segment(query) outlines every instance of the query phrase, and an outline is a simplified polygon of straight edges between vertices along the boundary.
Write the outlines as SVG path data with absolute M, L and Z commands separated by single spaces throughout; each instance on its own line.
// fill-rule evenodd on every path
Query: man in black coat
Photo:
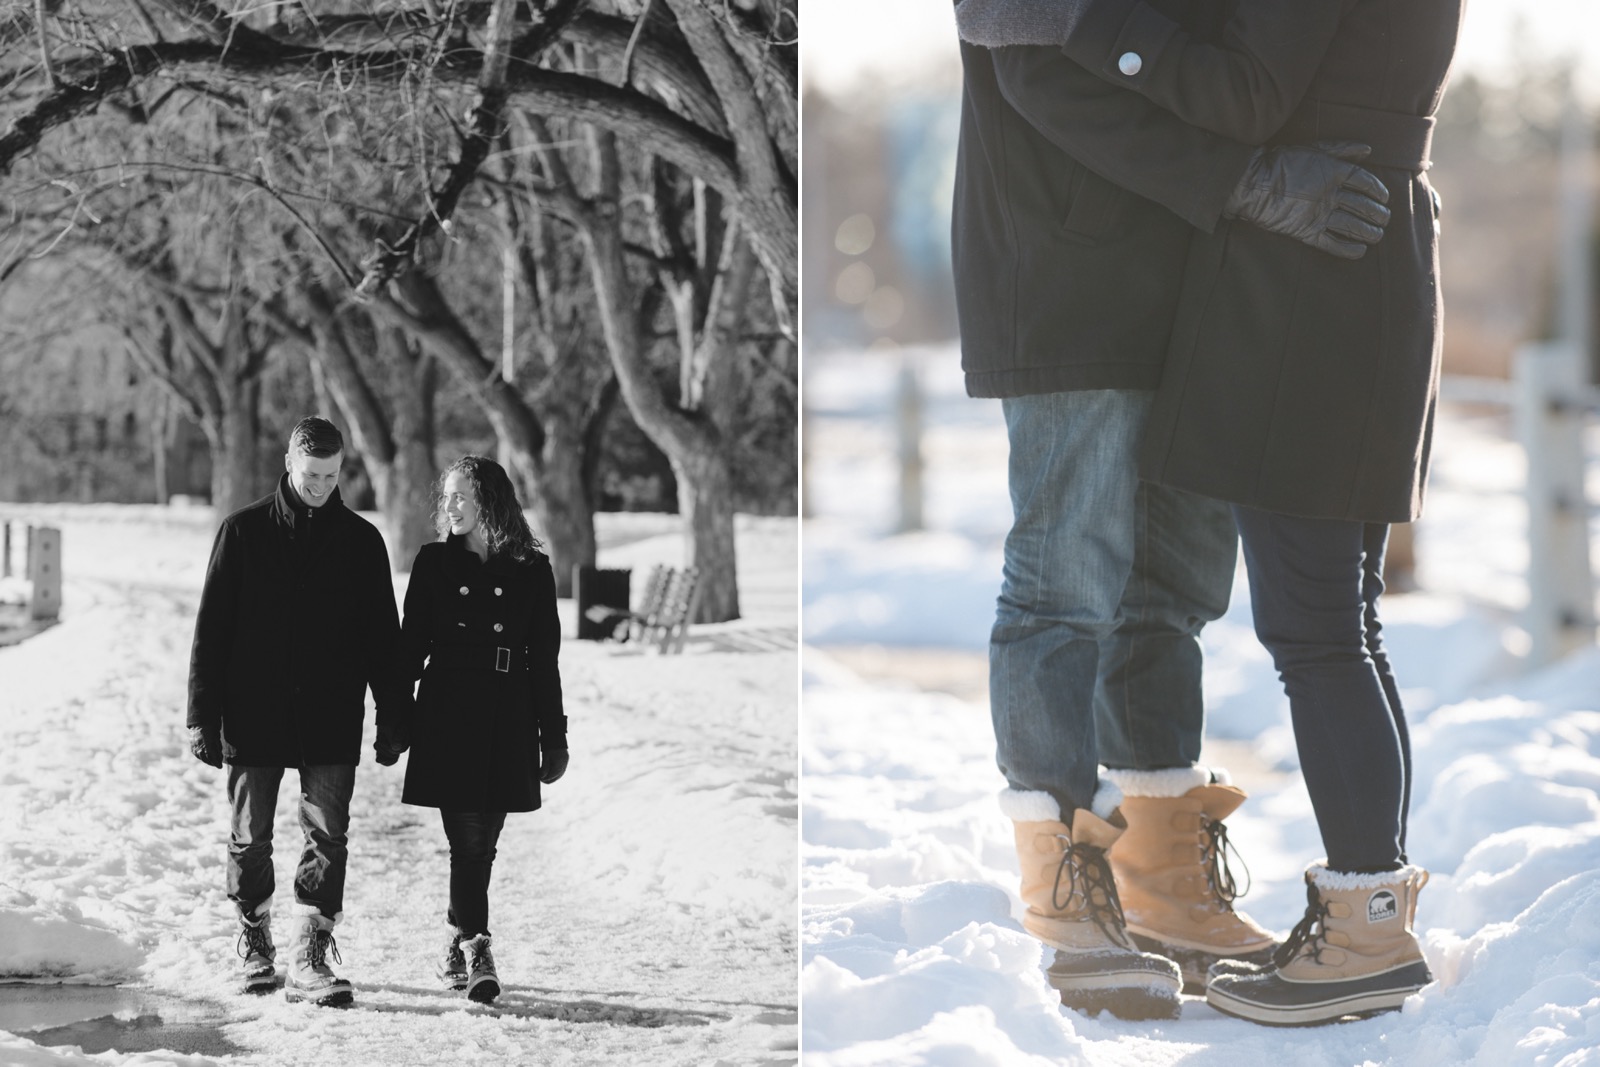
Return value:
M 250 992 L 275 986 L 275 949 L 269 928 L 274 879 L 271 842 L 278 789 L 286 767 L 298 769 L 304 845 L 294 884 L 297 909 L 293 953 L 285 981 L 286 999 L 324 1004 L 349 1003 L 352 988 L 327 965 L 334 924 L 342 917 L 349 811 L 369 686 L 377 706 L 380 759 L 392 764 L 405 746 L 402 732 L 411 699 L 398 660 L 398 618 L 385 545 L 377 528 L 344 506 L 337 485 L 344 447 L 341 432 L 325 419 L 311 417 L 300 420 L 289 436 L 285 470 L 274 493 L 226 517 L 217 533 L 201 596 L 191 657 L 187 721 L 193 755 L 215 768 L 226 764 L 231 823 L 226 886 L 242 920 L 243 987 Z
M 1227 505 L 1137 480 L 1137 454 L 1173 324 L 1190 236 L 1232 216 L 1344 258 L 1358 258 L 1383 232 L 1386 189 L 1359 165 L 1361 145 L 1255 147 L 1200 130 L 1046 47 L 981 47 L 962 41 L 964 87 L 953 218 L 953 250 L 963 361 L 969 395 L 1002 398 L 1011 449 L 1009 480 L 1014 511 L 991 647 L 990 689 L 1004 812 L 1014 821 L 1027 929 L 1056 951 L 1048 976 L 1069 1006 L 1136 1017 L 1175 1014 L 1180 983 L 1202 986 L 1207 964 L 1223 957 L 1264 963 L 1275 945 L 1271 935 L 1233 909 L 1225 878 L 1215 878 L 1222 821 L 1244 798 L 1220 770 L 1198 766 L 1203 723 L 1199 630 L 1226 609 L 1238 549 Z M 1029 14 L 1058 19 L 1063 11 L 1094 10 L 1095 0 L 1041 0 Z M 1188 0 L 1165 0 L 1155 5 L 1191 19 L 1206 12 Z M 1132 49 L 1116 58 L 1122 75 L 1137 75 L 1145 58 Z M 994 6 L 962 0 L 956 18 L 963 19 Z

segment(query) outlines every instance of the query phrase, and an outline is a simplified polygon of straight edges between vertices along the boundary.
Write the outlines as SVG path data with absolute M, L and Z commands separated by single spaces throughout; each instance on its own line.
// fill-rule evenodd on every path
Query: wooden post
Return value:
M 897 412 L 899 475 L 899 511 L 897 532 L 920 531 L 924 526 L 923 505 L 922 402 L 921 387 L 915 355 L 901 352 L 897 393 Z
M 1521 347 L 1514 360 L 1515 418 L 1527 459 L 1528 544 L 1529 553 L 1527 627 L 1531 640 L 1529 667 L 1543 666 L 1595 641 L 1594 579 L 1589 552 L 1588 507 L 1584 492 L 1583 402 L 1578 370 L 1582 365 L 1568 345 L 1536 344 Z
M 12 523 L 8 520 L 0 521 L 0 528 L 3 528 L 3 549 L 0 549 L 0 578 L 9 578 L 12 573 Z
M 62 542 L 60 530 L 52 527 L 31 527 L 29 532 L 28 571 L 27 578 L 33 584 L 30 599 L 30 618 L 36 621 L 53 620 L 59 617 L 62 587 Z

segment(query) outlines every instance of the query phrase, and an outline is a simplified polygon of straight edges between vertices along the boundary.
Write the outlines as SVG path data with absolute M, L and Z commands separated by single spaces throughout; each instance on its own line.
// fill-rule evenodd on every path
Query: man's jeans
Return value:
M 355 774 L 355 765 L 320 765 L 300 768 L 300 822 L 305 841 L 294 881 L 296 903 L 317 908 L 322 914 L 337 918 L 341 912 L 347 860 L 347 834 Z M 227 866 L 227 892 L 242 914 L 251 915 L 272 896 L 275 886 L 272 852 L 274 814 L 284 769 L 275 767 L 245 767 L 229 765 L 227 783 L 231 815 L 231 834 Z
M 1089 807 L 1098 782 L 1097 764 L 1138 770 L 1190 766 L 1199 759 L 1203 725 L 1199 630 L 1227 608 L 1237 555 L 1233 518 L 1227 504 L 1138 481 L 1137 452 L 1153 394 L 1140 390 L 1087 390 L 1004 399 L 1010 446 L 1009 482 L 1015 520 L 1005 542 L 1003 583 L 990 645 L 990 694 L 999 768 L 1013 789 L 1049 791 L 1068 823 L 1076 807 Z
M 450 848 L 450 904 L 446 920 L 469 938 L 488 931 L 488 892 L 497 843 L 506 819 L 505 812 L 462 812 L 441 810 L 442 822 Z

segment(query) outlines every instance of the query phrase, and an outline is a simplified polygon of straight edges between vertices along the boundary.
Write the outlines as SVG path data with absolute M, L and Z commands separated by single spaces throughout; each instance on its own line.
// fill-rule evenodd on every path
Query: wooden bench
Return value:
M 637 610 L 629 611 L 600 606 L 589 609 L 592 621 L 611 626 L 610 634 L 614 640 L 653 644 L 663 653 L 677 653 L 683 650 L 688 628 L 697 610 L 700 592 L 698 571 L 694 568 L 677 569 L 657 564 L 650 572 Z

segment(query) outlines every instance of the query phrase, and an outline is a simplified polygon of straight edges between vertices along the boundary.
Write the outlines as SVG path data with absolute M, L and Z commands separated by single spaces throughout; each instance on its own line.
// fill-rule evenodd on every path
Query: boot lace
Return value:
M 309 966 L 314 969 L 325 968 L 327 959 L 330 954 L 335 963 L 342 964 L 342 958 L 339 953 L 334 937 L 330 931 L 319 930 L 314 932 L 308 943 L 307 950 L 307 958 Z
M 1112 871 L 1104 849 L 1086 844 L 1073 844 L 1063 835 L 1060 839 L 1068 843 L 1057 870 L 1052 892 L 1052 904 L 1058 910 L 1067 910 L 1075 896 L 1080 895 L 1087 905 L 1090 917 L 1108 937 L 1118 941 L 1126 922 Z M 1061 891 L 1064 874 L 1067 882 L 1066 898 L 1062 900 Z
M 1273 958 L 1274 966 L 1280 968 L 1295 960 L 1304 946 L 1313 960 L 1319 961 L 1326 934 L 1324 921 L 1328 913 L 1327 907 L 1322 901 L 1315 886 L 1307 883 L 1307 908 L 1302 918 L 1291 931 L 1288 937 L 1276 951 Z
M 242 930 L 236 946 L 236 952 L 240 958 L 247 959 L 255 953 L 270 958 L 273 954 L 273 946 L 264 922 L 255 926 L 246 925 Z
M 1248 893 L 1251 883 L 1251 877 L 1247 866 L 1238 850 L 1232 844 L 1223 821 L 1207 819 L 1204 825 L 1209 838 L 1205 845 L 1206 876 L 1219 901 L 1231 912 L 1233 900 Z M 1230 851 L 1244 873 L 1245 887 L 1240 889 L 1229 864 L 1227 855 Z

